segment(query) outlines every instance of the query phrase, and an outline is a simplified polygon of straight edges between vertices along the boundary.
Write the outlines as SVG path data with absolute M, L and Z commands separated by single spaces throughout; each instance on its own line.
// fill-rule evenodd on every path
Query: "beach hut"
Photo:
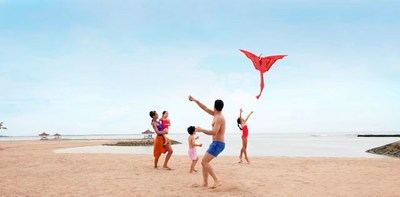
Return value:
M 53 135 L 54 137 L 54 139 L 60 139 L 61 136 L 62 135 L 57 133 Z
M 41 137 L 41 140 L 47 140 L 47 136 L 48 136 L 50 135 L 45 132 L 42 133 L 38 135 Z
M 145 131 L 141 133 L 144 134 L 144 139 L 151 139 L 152 138 L 152 134 L 156 133 L 154 132 L 153 132 L 148 129 Z

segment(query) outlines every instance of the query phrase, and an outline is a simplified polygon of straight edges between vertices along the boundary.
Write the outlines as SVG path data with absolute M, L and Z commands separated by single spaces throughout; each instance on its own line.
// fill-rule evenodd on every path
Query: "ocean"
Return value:
M 247 150 L 249 157 L 254 156 L 272 156 L 295 157 L 341 157 L 364 158 L 382 158 L 387 157 L 364 152 L 367 150 L 400 140 L 400 138 L 392 137 L 358 137 L 354 134 L 315 134 L 295 133 L 291 134 L 287 133 L 278 133 L 274 134 L 268 133 L 250 133 L 248 140 L 248 146 Z M 100 154 L 152 154 L 153 147 L 129 146 L 103 146 L 92 146 L 55 149 L 54 153 L 77 153 Z M 242 145 L 241 136 L 238 132 L 237 134 L 227 134 L 225 140 L 226 148 L 219 156 L 238 156 Z M 84 140 L 97 139 L 115 139 L 122 140 L 142 138 L 141 134 L 133 135 L 70 135 L 62 136 L 63 139 L 80 139 Z M 168 134 L 169 138 L 181 142 L 182 144 L 173 145 L 174 155 L 187 155 L 188 146 L 187 141 L 188 134 Z M 203 147 L 198 147 L 197 151 L 199 155 L 203 155 L 212 141 L 211 136 L 199 134 L 200 138 L 196 142 L 203 144 Z M 41 137 L 33 136 L 25 137 L 1 137 L 0 142 L 6 140 L 39 140 Z

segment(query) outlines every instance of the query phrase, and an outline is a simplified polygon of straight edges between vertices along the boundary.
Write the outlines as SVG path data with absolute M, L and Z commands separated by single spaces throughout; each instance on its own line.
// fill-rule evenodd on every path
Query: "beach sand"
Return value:
M 222 156 L 213 161 L 212 165 L 223 182 L 221 187 L 214 189 L 200 187 L 196 188 L 191 185 L 202 183 L 201 164 L 196 165 L 199 172 L 192 174 L 188 173 L 191 160 L 186 156 L 173 156 L 170 162 L 171 171 L 161 169 L 153 170 L 153 159 L 152 155 L 94 154 L 71 154 L 53 153 L 54 149 L 69 147 L 89 146 L 116 142 L 108 140 L 51 140 L 47 141 L 0 141 L 0 196 L 400 196 L 400 159 L 396 158 L 369 159 L 351 158 L 303 158 L 281 157 L 251 157 L 251 164 L 239 164 L 237 157 Z M 160 165 L 164 161 L 165 155 L 162 155 Z

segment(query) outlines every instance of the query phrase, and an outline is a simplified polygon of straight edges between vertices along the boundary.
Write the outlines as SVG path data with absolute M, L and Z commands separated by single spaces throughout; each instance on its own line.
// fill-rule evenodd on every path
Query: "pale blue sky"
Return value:
M 224 99 L 228 133 L 239 133 L 235 123 L 240 107 L 247 113 L 251 110 L 256 111 L 249 122 L 250 132 L 343 132 L 400 131 L 400 1 L 394 1 L 342 0 L 330 1 L 301 0 L 265 1 L 77 1 L 18 1 L 0 0 L 0 119 L 9 129 L 0 133 L 4 135 L 35 135 L 41 132 L 69 134 L 103 134 L 107 133 L 124 134 L 138 133 L 150 128 L 149 110 L 169 111 L 172 124 L 171 132 L 184 133 L 189 125 L 195 125 L 210 128 L 211 118 L 186 99 L 190 93 L 211 108 L 216 98 Z M 254 99 L 259 90 L 259 74 L 239 49 L 244 49 L 265 55 L 288 54 L 286 58 L 278 61 L 265 76 L 266 87 L 260 100 Z

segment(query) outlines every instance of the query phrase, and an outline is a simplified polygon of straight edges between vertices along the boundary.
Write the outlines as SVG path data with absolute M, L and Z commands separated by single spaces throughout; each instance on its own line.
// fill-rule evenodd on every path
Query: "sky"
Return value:
M 212 109 L 215 99 L 222 99 L 226 105 L 223 110 L 227 123 L 227 133 L 239 133 L 236 122 L 241 107 L 245 114 L 255 111 L 248 122 L 249 133 L 292 133 L 303 132 L 322 133 L 345 132 L 357 133 L 372 132 L 400 132 L 400 1 L 344 0 L 327 1 L 305 0 L 260 1 L 256 0 L 220 1 L 207 0 L 201 1 L 172 1 L 116 0 L 112 1 L 78 0 L 38 1 L 0 0 L 0 119 L 9 130 L 0 130 L 0 135 L 17 136 L 32 136 L 42 132 L 68 134 L 136 134 L 151 128 L 149 111 L 169 111 L 171 123 L 171 133 L 186 133 L 187 127 L 193 125 L 211 130 L 212 116 L 205 113 L 195 103 L 187 101 L 190 94 Z M 238 50 L 243 49 L 265 56 L 284 54 L 289 56 L 276 62 L 268 72 L 264 74 L 266 86 L 260 100 L 254 98 L 259 92 L 260 77 L 249 59 Z

